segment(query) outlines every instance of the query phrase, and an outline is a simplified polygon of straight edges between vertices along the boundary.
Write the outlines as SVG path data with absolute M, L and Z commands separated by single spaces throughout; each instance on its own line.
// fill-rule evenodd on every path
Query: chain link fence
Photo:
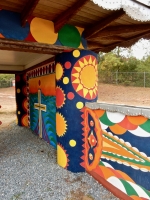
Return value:
M 14 85 L 14 79 L 10 78 L 12 79 L 5 80 L 5 79 L 0 80 L 0 88 L 2 88 L 13 87 Z
M 99 83 L 113 84 L 120 85 L 128 86 L 139 87 L 150 87 L 150 72 L 121 72 L 115 71 L 117 72 L 103 71 L 99 71 Z

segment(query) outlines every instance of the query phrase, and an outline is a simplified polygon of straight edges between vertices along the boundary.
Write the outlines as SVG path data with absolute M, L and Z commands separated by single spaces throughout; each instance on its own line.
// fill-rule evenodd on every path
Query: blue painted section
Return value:
M 96 58 L 96 54 L 94 52 L 83 50 L 80 51 L 80 55 L 77 59 L 73 56 L 73 52 L 65 52 L 56 56 L 56 64 L 59 63 L 64 67 L 66 62 L 70 62 L 72 67 L 69 69 L 65 69 L 65 66 L 64 68 L 64 72 L 63 77 L 68 77 L 69 79 L 69 83 L 67 84 L 63 84 L 63 78 L 55 83 L 59 87 L 64 91 L 66 95 L 70 92 L 72 92 L 75 96 L 73 100 L 68 100 L 70 99 L 66 98 L 65 105 L 61 108 L 57 108 L 57 112 L 61 113 L 65 119 L 67 123 L 67 130 L 64 136 L 62 137 L 57 137 L 58 144 L 61 144 L 64 148 L 65 149 L 68 156 L 69 161 L 67 169 L 73 172 L 82 172 L 86 170 L 79 164 L 84 161 L 80 158 L 83 154 L 82 149 L 83 151 L 83 146 L 82 148 L 83 143 L 82 138 L 83 140 L 83 135 L 82 137 L 83 132 L 81 123 L 83 120 L 81 116 L 82 114 L 80 110 L 76 108 L 76 104 L 79 102 L 84 102 L 82 103 L 89 102 L 93 102 L 97 101 L 97 96 L 95 99 L 89 100 L 86 99 L 80 96 L 74 89 L 72 85 L 71 79 L 71 75 L 72 69 L 76 62 L 85 56 L 92 55 Z M 70 139 L 71 140 L 75 140 L 76 142 L 76 146 L 72 148 L 69 144 Z
M 142 186 L 148 190 L 150 190 L 149 179 L 150 181 L 150 172 L 143 172 L 140 170 L 136 170 L 129 166 L 126 166 L 122 164 L 118 164 L 117 162 L 113 162 L 109 160 L 109 161 L 105 159 L 101 159 L 101 160 L 106 162 L 110 164 L 116 170 L 120 170 L 124 172 L 132 178 L 135 182 L 137 184 Z M 150 138 L 140 137 L 136 136 L 132 134 L 128 131 L 127 131 L 123 134 L 118 136 L 121 140 L 122 138 L 125 142 L 129 142 L 132 146 L 133 147 L 137 147 L 140 152 L 142 152 L 146 153 L 147 156 L 150 157 Z M 106 131 L 109 132 L 113 133 L 113 135 L 116 135 L 108 128 L 107 127 Z
M 19 13 L 9 11 L 1 10 L 0 13 L 0 32 L 5 38 L 9 39 L 24 40 L 28 35 L 30 31 L 30 26 L 28 22 L 26 23 L 25 27 L 22 27 L 21 24 L 21 17 Z

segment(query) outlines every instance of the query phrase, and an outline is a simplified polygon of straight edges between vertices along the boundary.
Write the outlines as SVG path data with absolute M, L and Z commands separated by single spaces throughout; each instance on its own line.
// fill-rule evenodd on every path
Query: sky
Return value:
M 136 44 L 131 47 L 133 53 L 133 57 L 134 56 L 139 59 L 141 59 L 145 56 L 146 56 L 150 55 L 150 40 L 140 40 L 140 41 L 136 43 Z
M 140 39 L 142 40 L 139 40 L 136 44 L 131 47 L 131 54 L 130 56 L 133 56 L 140 60 L 141 59 L 150 55 L 150 40 Z M 128 57 L 129 55 L 129 49 L 127 48 L 125 49 L 124 47 L 123 55 L 126 57 Z

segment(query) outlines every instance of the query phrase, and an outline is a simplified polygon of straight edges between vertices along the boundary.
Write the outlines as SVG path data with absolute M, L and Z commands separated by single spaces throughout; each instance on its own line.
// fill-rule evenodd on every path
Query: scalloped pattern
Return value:
M 150 9 L 146 7 L 141 5 L 141 4 L 134 2 L 130 0 L 92 0 L 94 3 L 103 8 L 109 10 L 118 10 L 122 8 L 126 13 L 128 16 L 135 20 L 140 21 L 150 21 Z M 150 2 L 145 3 L 149 6 Z

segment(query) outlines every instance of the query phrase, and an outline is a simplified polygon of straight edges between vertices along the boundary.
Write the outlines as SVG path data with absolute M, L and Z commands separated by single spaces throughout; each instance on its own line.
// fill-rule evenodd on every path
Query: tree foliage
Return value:
M 12 80 L 16 79 L 15 78 L 15 75 L 13 74 L 0 74 L 0 88 L 11 87 L 12 85 Z
M 143 75 L 146 71 L 147 73 L 146 78 L 148 83 L 150 83 L 150 56 L 147 56 L 147 57 L 140 60 L 133 56 L 129 48 L 128 52 L 128 56 L 124 56 L 121 48 L 117 48 L 113 51 L 105 54 L 106 53 L 100 53 L 98 58 L 99 62 L 98 68 L 99 72 L 99 78 L 100 82 L 113 83 L 119 84 L 120 83 L 125 85 L 140 86 L 140 81 L 142 85 L 143 83 Z

